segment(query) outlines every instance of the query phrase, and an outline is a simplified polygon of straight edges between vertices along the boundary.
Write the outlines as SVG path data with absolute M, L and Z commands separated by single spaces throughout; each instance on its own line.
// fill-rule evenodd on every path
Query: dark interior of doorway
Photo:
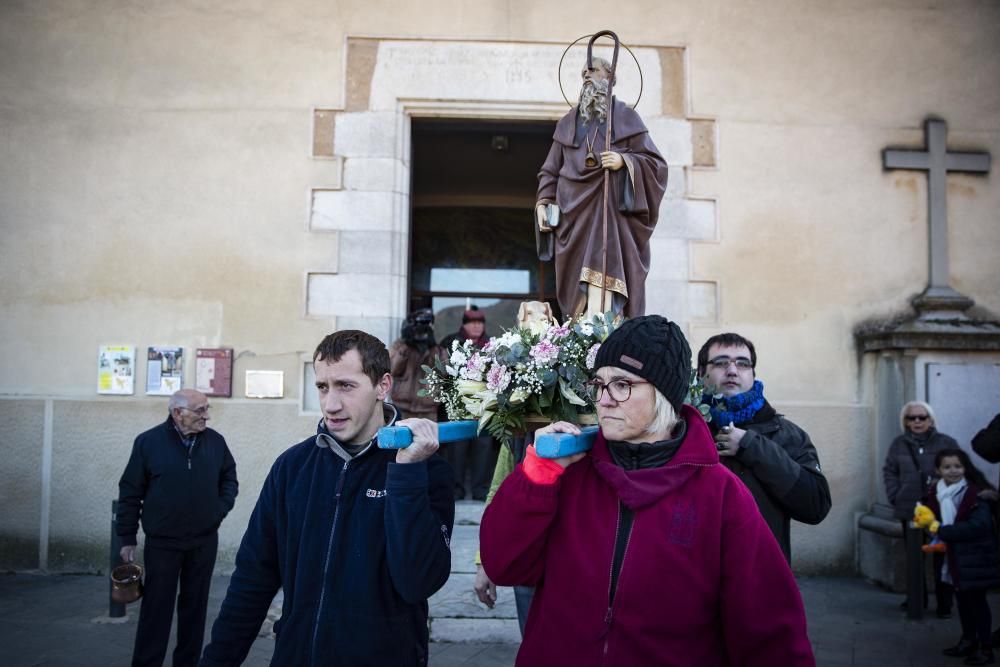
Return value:
M 540 262 L 536 255 L 533 215 L 538 172 L 548 152 L 555 123 L 548 121 L 491 121 L 460 119 L 413 119 L 412 129 L 412 159 L 409 309 L 428 307 L 435 309 L 438 340 L 458 329 L 467 302 L 478 305 L 486 314 L 488 334 L 495 335 L 514 324 L 519 303 L 525 300 L 548 300 L 557 312 L 553 264 Z

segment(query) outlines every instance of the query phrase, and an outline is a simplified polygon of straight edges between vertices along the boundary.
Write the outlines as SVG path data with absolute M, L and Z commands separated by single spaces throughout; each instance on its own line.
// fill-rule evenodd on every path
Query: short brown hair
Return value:
M 365 332 L 358 330 L 344 330 L 328 334 L 316 348 L 313 357 L 313 362 L 320 361 L 337 362 L 347 352 L 353 349 L 357 350 L 361 358 L 363 372 L 371 379 L 373 386 L 378 384 L 389 371 L 390 367 L 389 355 L 385 345 L 377 338 Z

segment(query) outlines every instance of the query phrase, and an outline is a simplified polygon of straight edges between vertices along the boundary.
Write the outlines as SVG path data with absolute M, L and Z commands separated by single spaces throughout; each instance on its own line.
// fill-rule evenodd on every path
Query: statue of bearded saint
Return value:
M 645 282 L 650 263 L 649 239 L 657 222 L 659 208 L 667 183 L 667 166 L 638 114 L 619 99 L 607 100 L 611 66 L 604 58 L 593 57 L 591 69 L 584 68 L 579 103 L 558 122 L 549 153 L 540 171 L 535 211 L 539 232 L 553 234 L 557 297 L 564 316 L 591 316 L 607 310 L 631 318 L 645 314 Z M 609 170 L 607 244 L 604 235 L 604 172 Z M 549 225 L 549 204 L 557 204 L 559 212 L 558 226 Z M 612 115 L 611 150 L 605 150 L 608 109 Z M 602 309 L 602 285 L 606 290 Z

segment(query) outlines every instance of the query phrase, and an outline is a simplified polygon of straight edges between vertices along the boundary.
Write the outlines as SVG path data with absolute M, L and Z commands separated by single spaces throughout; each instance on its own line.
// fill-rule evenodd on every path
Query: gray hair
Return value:
M 902 408 L 899 416 L 901 431 L 905 434 L 908 430 L 905 418 L 909 409 L 913 407 L 919 407 L 924 409 L 930 418 L 931 426 L 936 426 L 936 417 L 933 409 L 927 402 L 921 401 L 909 401 Z
M 661 433 L 671 433 L 679 420 L 676 412 L 671 404 L 659 390 L 654 387 L 655 397 L 655 416 L 653 420 L 646 429 L 646 434 L 655 435 Z
M 187 388 L 181 389 L 172 394 L 169 400 L 168 408 L 171 412 L 175 409 L 183 409 L 188 407 L 192 398 L 201 393 L 194 389 Z

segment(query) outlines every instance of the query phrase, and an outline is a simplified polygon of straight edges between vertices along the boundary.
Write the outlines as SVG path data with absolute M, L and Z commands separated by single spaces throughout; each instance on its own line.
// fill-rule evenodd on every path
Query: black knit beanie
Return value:
M 662 393 L 678 413 L 689 390 L 691 367 L 691 351 L 688 343 L 680 328 L 674 323 L 659 315 L 647 315 L 626 321 L 603 342 L 597 353 L 594 366 L 595 371 L 604 366 L 615 366 L 628 371 L 648 381 Z

